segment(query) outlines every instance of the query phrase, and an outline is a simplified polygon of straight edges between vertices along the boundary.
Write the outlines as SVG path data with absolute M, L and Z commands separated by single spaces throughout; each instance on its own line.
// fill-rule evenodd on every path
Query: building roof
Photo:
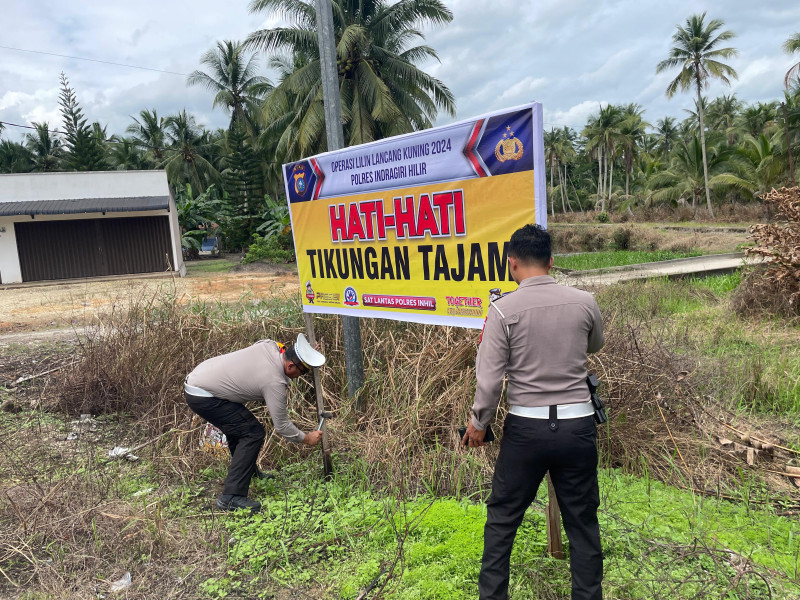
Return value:
M 113 171 L 91 172 L 56 172 L 0 175 L 0 205 L 29 202 L 70 201 L 90 199 L 104 201 L 111 199 L 118 200 L 170 196 L 170 191 L 165 171 Z
M 159 196 L 143 196 L 104 198 L 79 198 L 71 199 L 12 201 L 0 202 L 0 216 L 48 214 L 72 214 L 106 212 L 127 212 L 169 209 L 169 196 L 164 194 Z

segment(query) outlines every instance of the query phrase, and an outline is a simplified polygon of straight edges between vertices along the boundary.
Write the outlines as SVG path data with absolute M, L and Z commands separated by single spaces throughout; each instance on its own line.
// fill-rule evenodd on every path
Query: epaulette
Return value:
M 495 300 L 490 300 L 490 308 L 494 308 L 500 316 L 503 321 L 503 324 L 506 330 L 506 336 L 510 344 L 510 329 L 508 325 L 505 321 L 505 316 L 504 314 L 497 305 Z M 511 292 L 507 292 L 506 294 L 501 294 L 497 299 L 501 298 Z

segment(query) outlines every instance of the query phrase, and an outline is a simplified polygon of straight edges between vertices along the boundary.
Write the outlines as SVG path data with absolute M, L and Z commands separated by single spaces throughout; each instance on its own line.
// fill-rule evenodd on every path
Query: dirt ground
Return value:
M 64 336 L 74 329 L 86 326 L 99 314 L 116 309 L 124 309 L 131 300 L 166 293 L 175 293 L 184 303 L 191 300 L 232 301 L 246 296 L 255 299 L 276 295 L 285 296 L 297 293 L 299 286 L 296 272 L 292 264 L 285 267 L 254 266 L 232 273 L 190 273 L 184 278 L 168 276 L 136 276 L 101 280 L 84 279 L 31 285 L 9 286 L 0 290 L 0 344 L 30 339 L 30 332 L 46 330 L 64 330 Z

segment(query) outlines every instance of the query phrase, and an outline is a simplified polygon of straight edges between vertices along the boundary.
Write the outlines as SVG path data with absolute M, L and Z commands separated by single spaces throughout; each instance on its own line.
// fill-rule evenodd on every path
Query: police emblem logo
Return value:
M 307 170 L 304 164 L 300 164 L 293 167 L 294 188 L 295 192 L 300 196 L 304 195 L 308 188 L 306 179 L 307 175 Z
M 358 296 L 356 290 L 352 287 L 348 286 L 344 292 L 344 304 L 348 306 L 354 306 L 358 305 Z
M 522 143 L 518 138 L 514 137 L 514 133 L 508 125 L 502 139 L 498 142 L 495 148 L 495 157 L 501 162 L 505 162 L 509 160 L 518 160 L 524 155 L 524 148 Z

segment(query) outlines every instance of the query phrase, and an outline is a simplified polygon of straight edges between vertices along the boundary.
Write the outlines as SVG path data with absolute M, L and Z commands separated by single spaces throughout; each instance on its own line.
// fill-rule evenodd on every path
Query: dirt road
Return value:
M 55 329 L 69 330 L 89 324 L 96 315 L 126 308 L 132 300 L 154 297 L 164 293 L 175 294 L 183 303 L 190 300 L 231 301 L 246 297 L 257 299 L 269 296 L 297 294 L 298 288 L 297 273 L 289 269 L 272 269 L 264 272 L 191 274 L 184 278 L 167 276 L 119 278 L 100 281 L 89 279 L 73 280 L 47 285 L 10 287 L 0 290 L 0 335 Z

